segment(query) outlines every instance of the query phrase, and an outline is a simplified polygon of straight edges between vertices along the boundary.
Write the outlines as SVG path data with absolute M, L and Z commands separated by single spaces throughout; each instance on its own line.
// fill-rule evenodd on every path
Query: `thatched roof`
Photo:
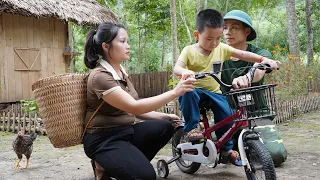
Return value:
M 116 16 L 112 11 L 105 8 L 98 3 L 94 0 L 0 0 L 0 12 L 4 12 L 22 15 L 24 16 L 45 17 L 53 17 L 64 20 L 69 21 L 73 21 L 77 23 L 82 25 L 89 24 L 99 24 L 106 21 L 116 21 Z

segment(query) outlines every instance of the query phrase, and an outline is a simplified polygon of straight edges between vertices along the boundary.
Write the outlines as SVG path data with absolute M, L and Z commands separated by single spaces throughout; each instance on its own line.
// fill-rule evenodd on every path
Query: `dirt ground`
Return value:
M 22 168 L 13 170 L 13 166 L 17 159 L 13 150 L 11 144 L 16 135 L 11 133 L 0 132 L 0 179 L 5 180 L 50 179 L 48 180 L 57 179 L 93 180 L 93 174 L 89 159 L 85 155 L 81 146 L 62 149 L 57 149 L 52 146 L 46 136 L 38 137 L 34 144 L 34 149 L 28 169 Z M 280 167 L 276 168 L 278 179 L 283 180 L 313 180 L 320 179 L 320 111 L 317 111 L 301 115 L 286 123 L 278 125 L 286 147 L 288 151 L 288 160 Z M 169 180 L 187 180 L 196 179 L 207 180 L 211 179 L 220 180 L 238 180 L 246 179 L 243 168 L 229 165 L 223 165 L 219 164 L 215 169 L 203 165 L 194 175 L 188 175 L 180 172 L 174 162 L 169 167 L 170 169 Z M 164 159 L 169 160 L 171 152 L 170 145 L 166 145 L 151 163 L 155 166 L 158 159 Z M 25 165 L 25 158 L 21 163 L 22 167 Z

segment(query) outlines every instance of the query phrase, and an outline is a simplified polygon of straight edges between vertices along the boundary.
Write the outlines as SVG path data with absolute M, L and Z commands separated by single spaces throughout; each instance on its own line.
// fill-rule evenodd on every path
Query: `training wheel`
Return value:
M 157 172 L 160 177 L 165 178 L 168 176 L 169 172 L 168 163 L 164 160 L 162 159 L 158 161 L 157 164 Z

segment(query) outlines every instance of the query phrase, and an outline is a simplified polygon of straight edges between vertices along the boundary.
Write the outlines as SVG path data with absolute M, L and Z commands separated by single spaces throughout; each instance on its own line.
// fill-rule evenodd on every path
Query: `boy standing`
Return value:
M 277 68 L 277 62 L 262 56 L 248 52 L 239 50 L 220 42 L 224 25 L 224 20 L 222 15 L 218 11 L 211 9 L 205 9 L 207 10 L 200 11 L 196 20 L 196 30 L 194 31 L 194 35 L 198 42 L 198 43 L 185 47 L 181 53 L 174 68 L 174 73 L 179 76 L 182 75 L 190 75 L 190 77 L 194 77 L 194 72 L 205 72 L 212 71 L 212 64 L 215 62 L 223 62 L 233 57 L 245 60 L 251 62 L 256 62 L 269 64 L 273 68 Z M 198 104 L 208 98 L 213 102 L 213 110 L 215 123 L 217 123 L 230 115 L 229 106 L 225 96 L 221 94 L 220 87 L 218 83 L 211 77 L 206 77 L 195 82 L 195 90 L 185 94 L 179 98 L 180 107 L 185 120 L 185 124 L 184 129 L 190 141 L 203 138 L 202 133 L 196 129 L 200 119 L 200 114 Z M 233 164 L 238 166 L 242 165 L 239 154 L 231 149 L 233 145 L 230 139 L 221 150 L 221 158 L 228 160 Z M 219 138 L 232 126 L 229 124 L 216 131 L 217 138 Z

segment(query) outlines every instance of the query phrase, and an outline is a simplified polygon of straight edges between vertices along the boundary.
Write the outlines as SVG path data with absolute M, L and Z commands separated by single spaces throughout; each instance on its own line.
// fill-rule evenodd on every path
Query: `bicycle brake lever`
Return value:
M 272 72 L 274 70 L 272 70 L 270 65 L 268 64 L 266 64 L 262 63 L 264 64 L 259 64 L 259 66 L 257 68 L 261 70 L 266 70 L 267 75 L 268 74 Z M 279 70 L 279 68 L 276 69 Z

